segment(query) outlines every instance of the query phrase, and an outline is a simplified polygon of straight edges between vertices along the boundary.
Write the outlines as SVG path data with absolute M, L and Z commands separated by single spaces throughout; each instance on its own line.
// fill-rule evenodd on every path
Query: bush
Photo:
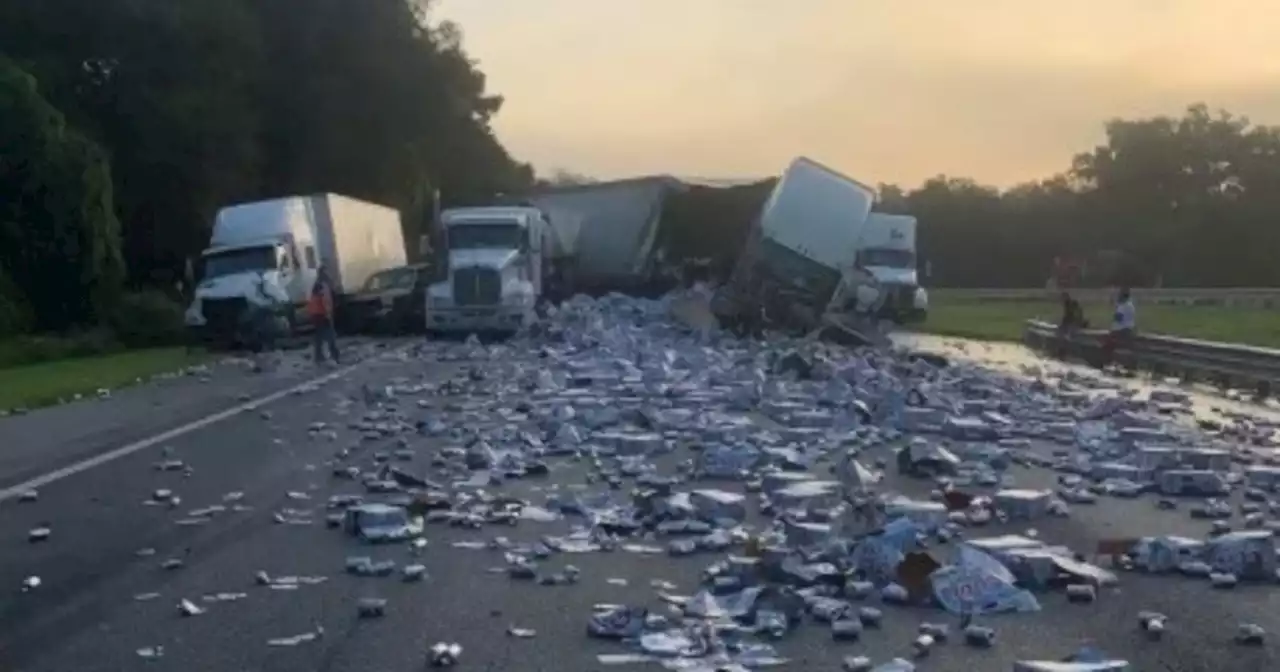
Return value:
M 28 336 L 19 336 L 0 341 L 0 368 L 31 365 L 46 362 L 107 354 L 120 350 L 120 345 L 109 332 L 101 330 L 62 335 Z
M 128 348 L 153 347 L 182 344 L 185 335 L 184 319 L 182 306 L 161 292 L 155 291 L 145 291 L 121 295 L 107 325 L 120 344 Z
M 30 309 L 21 293 L 0 267 L 0 337 L 10 337 L 28 332 L 31 326 L 31 318 Z

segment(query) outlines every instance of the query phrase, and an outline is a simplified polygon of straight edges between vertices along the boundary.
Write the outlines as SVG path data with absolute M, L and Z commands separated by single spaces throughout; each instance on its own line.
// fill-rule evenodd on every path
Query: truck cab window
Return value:
M 274 247 L 252 247 L 248 248 L 238 248 L 207 253 L 203 259 L 204 272 L 202 278 L 209 279 L 241 273 L 266 271 L 277 267 L 276 251 Z
M 524 249 L 526 232 L 520 225 L 495 223 L 469 224 L 455 224 L 449 227 L 447 245 L 450 250 L 473 249 Z
M 306 265 L 308 269 L 317 269 L 317 259 L 314 246 L 308 244 L 305 248 Z

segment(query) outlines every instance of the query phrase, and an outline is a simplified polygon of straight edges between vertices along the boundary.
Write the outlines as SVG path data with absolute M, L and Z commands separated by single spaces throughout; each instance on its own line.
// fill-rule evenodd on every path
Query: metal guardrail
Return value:
M 1143 303 L 1193 305 L 1219 305 L 1275 309 L 1280 310 L 1280 288 L 1133 288 L 1132 292 L 1136 300 Z M 941 288 L 929 289 L 935 301 L 949 298 L 984 301 L 1057 299 L 1057 290 L 1041 287 L 1037 288 Z M 1083 302 L 1106 302 L 1113 298 L 1114 290 L 1106 288 L 1075 288 L 1070 290 L 1073 296 Z
M 1117 349 L 1115 356 L 1118 364 L 1148 370 L 1157 375 L 1173 375 L 1188 381 L 1208 382 L 1231 388 L 1251 387 L 1259 398 L 1269 396 L 1280 387 L 1280 350 L 1159 335 L 1138 333 L 1128 346 Z M 1096 363 L 1101 361 L 1103 339 L 1107 332 L 1099 330 L 1086 330 L 1074 332 L 1065 340 L 1058 334 L 1056 325 L 1038 320 L 1028 320 L 1025 325 L 1024 340 L 1029 347 L 1052 354 Z

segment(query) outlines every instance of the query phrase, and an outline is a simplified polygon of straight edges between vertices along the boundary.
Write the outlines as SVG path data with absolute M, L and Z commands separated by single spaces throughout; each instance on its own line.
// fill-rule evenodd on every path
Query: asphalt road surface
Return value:
M 423 670 L 427 649 L 437 641 L 458 642 L 464 649 L 458 669 L 573 672 L 604 669 L 596 655 L 629 651 L 624 645 L 587 638 L 586 620 L 594 603 L 634 603 L 668 614 L 651 582 L 668 581 L 683 595 L 696 592 L 700 574 L 716 555 L 673 558 L 622 551 L 556 555 L 542 564 L 550 571 L 571 563 L 582 571 L 577 585 L 547 586 L 513 580 L 492 569 L 504 565 L 501 551 L 455 547 L 454 542 L 535 539 L 567 530 L 569 522 L 531 522 L 473 530 L 428 526 L 429 546 L 415 557 L 406 546 L 367 547 L 324 525 L 324 502 L 331 494 L 364 492 L 358 483 L 332 478 L 334 451 L 360 442 L 360 433 L 347 425 L 366 413 L 368 394 L 393 382 L 438 382 L 473 367 L 498 378 L 538 360 L 509 354 L 486 362 L 438 361 L 434 347 L 372 358 L 331 383 L 240 414 L 42 486 L 37 502 L 0 501 L 0 641 L 0 669 L 29 671 L 340 672 Z M 1060 593 L 1040 593 L 1041 613 L 992 616 L 983 622 L 999 631 L 995 648 L 977 651 L 952 640 L 918 663 L 921 670 L 965 672 L 1009 670 L 1014 659 L 1059 658 L 1088 643 L 1145 671 L 1210 672 L 1280 670 L 1274 643 L 1248 649 L 1230 641 L 1239 622 L 1256 622 L 1280 637 L 1280 586 L 1246 586 L 1224 592 L 1192 579 L 1124 573 L 1118 588 L 1104 590 L 1094 605 L 1068 604 Z M 158 412 L 148 401 L 121 405 L 113 412 L 116 429 L 98 442 L 79 436 L 69 447 L 47 439 L 36 452 L 16 437 L 35 441 L 37 413 L 0 422 L 0 487 L 10 487 L 43 470 L 56 469 L 209 413 L 216 402 L 202 398 L 190 406 Z M 879 662 L 908 654 L 919 622 L 957 622 L 935 608 L 888 606 L 883 630 L 868 630 L 857 644 L 834 643 L 826 626 L 808 622 L 776 645 L 791 664 L 778 669 L 837 670 L 844 655 L 866 655 Z M 1095 506 L 1075 506 L 1071 517 L 1033 522 L 1041 539 L 1087 550 L 1101 538 L 1167 533 L 1203 535 L 1208 524 L 1189 519 L 1185 511 L 1158 511 L 1151 500 L 1103 500 Z M 521 400 L 402 394 L 397 405 L 409 422 L 482 411 Z M 585 487 L 585 464 L 555 461 L 550 476 L 509 483 L 501 489 L 531 499 Z M 430 578 L 420 583 L 347 575 L 343 563 L 352 554 L 425 564 Z M 227 405 L 299 383 L 309 371 L 299 366 L 286 375 L 217 397 Z M 90 424 L 104 409 L 93 402 L 61 408 L 50 428 Z M 1171 617 L 1164 641 L 1150 643 L 1138 631 L 1137 612 L 1155 610 Z M 408 465 L 425 473 L 440 441 L 403 433 L 415 455 Z M 284 591 L 255 584 L 260 570 L 272 576 L 325 577 L 325 581 Z M 356 601 L 367 596 L 388 599 L 385 618 L 358 619 Z M 1052 474 L 1015 468 L 1019 485 L 1050 484 Z M 396 447 L 390 438 L 358 450 L 348 462 L 367 465 L 374 450 Z M 929 486 L 891 476 L 886 487 L 921 496 Z M 175 508 L 147 503 L 157 489 L 171 489 L 182 501 Z M 228 507 L 201 525 L 178 524 L 213 504 Z M 324 635 L 289 647 L 267 642 L 319 630 Z M 49 541 L 28 543 L 28 530 L 44 523 L 53 529 Z M 181 617 L 176 606 L 185 598 L 207 610 L 199 616 Z M 160 471 L 153 465 L 165 459 L 181 459 L 191 471 Z M 277 523 L 274 515 L 299 518 L 310 510 L 313 525 Z M 316 422 L 329 422 L 337 438 L 308 430 Z M 1026 523 L 970 533 L 1026 532 Z M 532 639 L 509 636 L 510 627 L 536 629 Z M 23 592 L 24 579 L 39 575 L 41 587 Z M 162 647 L 163 656 L 144 658 L 139 650 Z M 204 598 L 220 592 L 239 598 L 214 602 Z M 176 387 L 168 396 L 199 394 Z M 181 568 L 161 568 L 175 558 Z

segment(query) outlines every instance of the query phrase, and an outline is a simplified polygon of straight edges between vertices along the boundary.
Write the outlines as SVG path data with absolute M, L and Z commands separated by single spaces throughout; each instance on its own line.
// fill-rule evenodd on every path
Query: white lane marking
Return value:
M 105 452 L 76 463 L 31 479 L 23 483 L 0 490 L 0 502 L 16 498 L 24 492 L 42 487 L 99 466 L 216 423 L 244 412 L 253 410 L 310 387 L 324 385 L 348 374 L 364 364 L 408 349 L 412 345 L 401 347 L 361 361 L 319 377 L 235 406 L 144 439 Z

